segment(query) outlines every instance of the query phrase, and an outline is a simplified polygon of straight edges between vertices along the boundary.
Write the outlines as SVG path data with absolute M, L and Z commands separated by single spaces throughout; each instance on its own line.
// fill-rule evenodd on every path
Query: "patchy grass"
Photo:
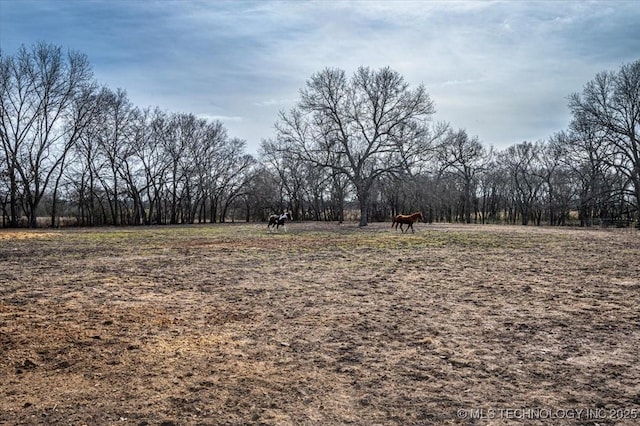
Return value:
M 291 223 L 287 233 L 268 233 L 265 224 L 235 224 L 200 226 L 48 231 L 0 232 L 0 423 L 15 424 L 348 424 L 635 424 L 640 414 L 640 340 L 640 237 L 637 232 L 488 226 L 416 225 L 416 234 L 402 234 L 381 223 L 361 229 L 354 225 Z

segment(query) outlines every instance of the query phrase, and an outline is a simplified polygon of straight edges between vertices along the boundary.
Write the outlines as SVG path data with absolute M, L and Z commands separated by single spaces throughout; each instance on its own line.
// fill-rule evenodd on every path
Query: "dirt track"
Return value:
M 640 234 L 636 231 L 616 231 L 484 226 L 417 225 L 415 235 L 393 232 L 386 223 L 360 229 L 354 225 L 292 223 L 287 234 L 267 233 L 266 224 L 48 231 L 0 231 L 0 424 L 121 424 L 125 425 L 266 424 L 533 424 L 638 424 L 640 411 Z

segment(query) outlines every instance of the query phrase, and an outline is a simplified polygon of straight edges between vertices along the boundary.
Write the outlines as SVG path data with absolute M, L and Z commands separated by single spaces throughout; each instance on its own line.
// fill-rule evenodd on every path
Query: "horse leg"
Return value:
M 274 217 L 269 217 L 268 228 L 269 231 L 272 232 L 276 229 L 277 221 Z
M 411 229 L 412 233 L 414 233 L 413 223 L 412 222 L 409 226 Z

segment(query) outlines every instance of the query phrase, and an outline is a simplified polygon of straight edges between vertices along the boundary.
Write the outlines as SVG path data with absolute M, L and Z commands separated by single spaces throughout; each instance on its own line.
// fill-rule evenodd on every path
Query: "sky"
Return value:
M 223 122 L 230 136 L 245 140 L 249 153 L 257 153 L 262 140 L 276 137 L 274 127 L 280 111 L 289 111 L 299 101 L 300 91 L 312 75 L 326 68 L 340 68 L 350 76 L 362 65 L 376 70 L 387 66 L 401 74 L 413 89 L 422 83 L 436 105 L 433 120 L 449 122 L 454 129 L 463 129 L 486 145 L 501 149 L 521 142 L 545 140 L 569 125 L 571 118 L 566 99 L 603 71 L 615 71 L 625 64 L 640 60 L 640 1 L 568 1 L 428 1 L 319 0 L 314 1 L 116 0 L 0 0 L 0 50 L 4 56 L 14 55 L 21 46 L 44 42 L 88 55 L 96 80 L 109 88 L 126 90 L 131 101 L 138 107 L 157 107 L 168 112 L 187 113 Z

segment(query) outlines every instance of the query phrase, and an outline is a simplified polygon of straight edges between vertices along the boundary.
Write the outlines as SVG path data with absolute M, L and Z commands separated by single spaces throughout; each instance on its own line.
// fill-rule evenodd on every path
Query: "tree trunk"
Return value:
M 363 227 L 368 225 L 368 196 L 368 192 L 364 190 L 358 189 L 358 199 L 360 207 L 360 218 L 359 227 Z
M 15 170 L 13 167 L 9 170 L 10 180 L 10 215 L 9 226 L 13 228 L 17 227 L 19 222 L 18 207 L 18 189 L 17 182 L 15 176 Z

